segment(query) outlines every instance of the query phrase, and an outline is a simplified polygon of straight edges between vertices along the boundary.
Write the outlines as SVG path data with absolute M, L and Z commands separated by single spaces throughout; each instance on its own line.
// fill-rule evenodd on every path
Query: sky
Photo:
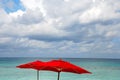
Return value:
M 119 58 L 120 60 L 120 4 L 120 0 L 0 0 L 0 57 L 53 57 L 80 58 Z

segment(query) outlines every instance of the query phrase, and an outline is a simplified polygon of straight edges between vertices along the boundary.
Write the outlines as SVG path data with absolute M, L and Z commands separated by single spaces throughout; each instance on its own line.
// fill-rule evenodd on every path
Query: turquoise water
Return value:
M 93 73 L 91 74 L 81 74 L 65 73 L 61 72 L 60 79 L 61 80 L 120 80 L 120 59 L 79 59 L 73 58 L 75 59 L 71 58 L 73 59 L 62 59 L 68 61 L 72 63 L 82 67 L 90 71 L 91 72 Z M 0 80 L 37 80 L 36 77 L 37 72 L 35 70 L 29 69 L 19 69 L 15 67 L 20 64 L 27 63 L 27 62 L 37 60 L 37 59 L 45 61 L 51 60 L 52 59 L 34 58 L 0 58 Z M 44 71 L 40 71 L 40 80 L 57 80 L 57 74 L 56 72 Z

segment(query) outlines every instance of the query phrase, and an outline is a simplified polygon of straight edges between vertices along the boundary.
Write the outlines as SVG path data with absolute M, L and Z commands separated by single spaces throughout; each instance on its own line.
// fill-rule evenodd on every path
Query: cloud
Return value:
M 120 13 L 116 12 L 118 8 L 115 7 L 118 6 L 119 8 L 118 4 L 117 4 L 112 1 L 100 1 L 96 0 L 98 1 L 94 3 L 92 7 L 89 8 L 82 13 L 79 18 L 80 18 L 80 22 L 83 23 L 87 23 L 97 21 L 104 21 L 112 19 L 114 19 L 118 18 L 119 15 L 120 17 Z M 108 14 L 109 12 L 109 16 Z
M 119 31 L 120 27 L 119 18 L 120 14 L 119 5 L 120 1 L 118 0 L 112 1 L 114 0 L 109 0 L 105 1 L 101 0 L 93 0 L 95 1 L 89 0 L 75 0 L 77 1 L 69 0 L 38 0 L 20 0 L 22 7 L 23 8 L 24 6 L 24 10 L 22 9 L 17 8 L 17 10 L 13 12 L 14 11 L 9 11 L 9 14 L 2 6 L 0 9 L 0 13 L 1 11 L 0 17 L 3 19 L 0 19 L 0 49 L 1 53 L 5 53 L 0 55 L 5 56 L 6 53 L 9 56 L 11 55 L 8 53 L 14 53 L 14 57 L 15 56 L 22 56 L 21 54 L 25 56 L 42 56 L 40 55 L 47 56 L 54 56 L 79 57 L 83 55 L 87 57 L 92 57 L 94 56 L 89 54 L 99 55 L 104 57 L 103 53 L 104 54 L 106 54 L 110 55 L 108 53 L 115 55 L 115 54 L 119 54 L 119 50 L 120 46 L 118 44 L 120 41 L 120 33 Z M 13 52 L 18 52 L 18 54 L 16 54 Z M 15 8 L 14 5 L 16 4 L 13 4 L 13 8 Z M 25 55 L 24 54 L 24 53 L 30 53 Z M 52 53 L 54 54 L 49 54 Z
M 6 23 L 7 24 L 11 22 L 11 18 L 4 10 L 0 8 L 0 13 L 1 11 L 0 17 L 1 17 L 0 21 L 0 25 L 2 25 Z
M 0 44 L 4 44 L 9 43 L 12 39 L 9 37 L 1 37 L 0 40 Z
M 18 16 L 22 16 L 25 12 L 21 10 L 18 10 L 18 11 L 11 13 L 8 14 L 14 18 L 17 18 Z
M 39 10 L 40 9 L 35 9 L 37 10 L 28 10 L 22 14 L 22 16 L 17 17 L 17 19 L 18 23 L 23 24 L 33 24 L 40 23 L 42 20 L 43 19 L 42 14 Z M 20 13 L 19 11 L 18 15 Z
M 28 1 L 20 0 L 23 5 L 24 5 L 26 9 L 36 10 L 37 7 L 41 12 L 42 12 L 45 17 L 46 14 L 45 9 L 43 7 L 43 3 L 42 5 L 43 0 L 29 0 L 29 3 Z

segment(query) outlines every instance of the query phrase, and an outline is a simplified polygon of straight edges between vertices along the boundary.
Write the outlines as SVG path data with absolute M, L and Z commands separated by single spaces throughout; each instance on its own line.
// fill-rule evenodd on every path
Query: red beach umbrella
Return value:
M 92 73 L 84 69 L 69 62 L 61 60 L 61 59 L 57 60 L 53 60 L 46 62 L 47 66 L 46 70 L 50 70 L 53 71 L 51 70 L 58 72 L 58 80 L 59 80 L 60 74 L 60 72 L 69 72 L 79 74 L 85 74 L 86 73 L 90 74 Z
M 39 70 L 43 70 L 50 71 L 58 72 L 58 80 L 59 80 L 60 74 L 60 72 L 69 72 L 79 74 L 88 73 L 92 73 L 84 69 L 69 62 L 61 60 L 61 59 L 58 60 L 53 60 L 46 62 L 39 61 L 39 60 L 31 62 L 24 64 L 22 64 L 18 66 L 15 67 L 20 68 L 29 69 L 33 69 L 37 70 L 37 80 L 39 80 Z
M 37 80 L 39 80 L 39 70 L 42 70 L 45 64 L 44 63 L 44 62 L 38 60 L 24 64 L 22 64 L 18 66 L 15 67 L 19 68 L 28 69 L 33 69 L 37 70 Z

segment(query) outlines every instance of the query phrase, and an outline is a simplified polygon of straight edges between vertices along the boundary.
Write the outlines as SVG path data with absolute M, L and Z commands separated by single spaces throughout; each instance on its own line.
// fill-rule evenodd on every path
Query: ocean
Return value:
M 89 59 L 73 58 L 63 58 L 63 60 L 68 61 L 85 69 L 93 73 L 91 74 L 78 74 L 62 72 L 61 71 L 60 80 L 120 80 L 120 59 Z M 0 80 L 37 80 L 36 75 L 37 77 L 37 71 L 32 69 L 21 69 L 15 67 L 18 65 L 32 61 L 39 60 L 45 61 L 52 60 L 52 58 L 0 58 Z M 56 72 L 46 71 L 40 71 L 40 72 L 39 76 L 40 80 L 57 80 L 57 74 Z

